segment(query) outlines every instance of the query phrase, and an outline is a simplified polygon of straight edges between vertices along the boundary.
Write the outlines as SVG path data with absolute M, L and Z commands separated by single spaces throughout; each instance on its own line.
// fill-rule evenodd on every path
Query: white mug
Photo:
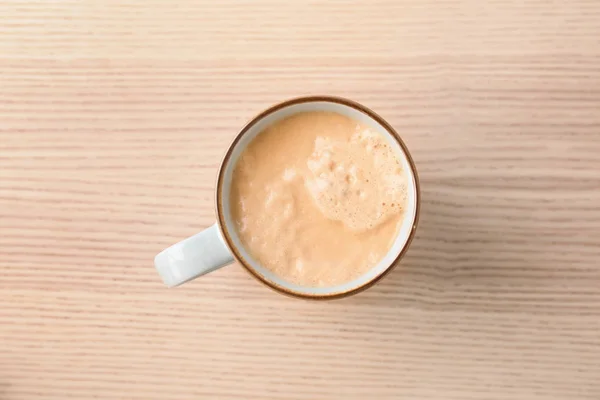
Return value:
M 170 287 L 177 286 L 232 263 L 235 259 L 257 279 L 278 292 L 297 297 L 313 299 L 327 299 L 343 297 L 359 292 L 371 286 L 382 278 L 395 266 L 405 253 L 416 232 L 420 206 L 419 182 L 415 165 L 404 142 L 390 125 L 373 111 L 353 101 L 341 98 L 328 96 L 313 96 L 288 100 L 273 106 L 253 118 L 236 137 L 226 153 L 218 172 L 216 195 L 216 206 L 217 222 L 207 229 L 164 250 L 155 257 L 155 266 L 165 284 Z M 407 210 L 395 241 L 386 255 L 376 266 L 355 280 L 331 287 L 305 287 L 287 282 L 259 264 L 248 252 L 242 244 L 235 228 L 229 203 L 232 175 L 236 162 L 247 145 L 264 129 L 277 121 L 298 113 L 312 111 L 326 111 L 335 112 L 349 117 L 369 126 L 383 135 L 398 155 L 409 178 Z

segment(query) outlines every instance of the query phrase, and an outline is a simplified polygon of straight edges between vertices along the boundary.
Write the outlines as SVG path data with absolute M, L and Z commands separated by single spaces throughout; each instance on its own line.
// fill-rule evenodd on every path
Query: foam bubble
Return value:
M 285 168 L 283 175 L 283 180 L 287 182 L 289 182 L 294 179 L 294 178 L 297 174 L 295 170 L 290 168 L 286 169 Z
M 275 191 L 269 188 L 267 196 L 265 200 L 265 205 L 268 206 L 272 204 L 275 199 L 277 195 Z
M 243 216 L 245 217 L 241 217 L 237 222 L 239 232 L 245 232 L 247 229 L 247 217 Z
M 293 213 L 293 205 L 290 203 L 286 203 L 284 207 L 283 214 L 284 217 L 289 218 Z

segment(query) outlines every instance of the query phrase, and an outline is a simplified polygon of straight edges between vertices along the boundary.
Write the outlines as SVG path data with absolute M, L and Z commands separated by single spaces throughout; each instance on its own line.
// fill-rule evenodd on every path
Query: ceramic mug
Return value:
M 403 256 L 414 236 L 418 220 L 420 204 L 419 182 L 415 165 L 406 146 L 398 134 L 389 124 L 373 111 L 353 101 L 341 98 L 328 96 L 313 96 L 288 100 L 275 105 L 262 112 L 246 124 L 230 145 L 219 168 L 216 189 L 216 208 L 217 222 L 207 229 L 164 250 L 155 257 L 155 266 L 166 285 L 170 287 L 177 286 L 229 264 L 236 260 L 253 276 L 271 288 L 281 293 L 303 298 L 316 299 L 326 299 L 342 297 L 357 293 L 371 286 L 391 271 Z M 331 287 L 305 287 L 287 282 L 277 276 L 254 260 L 242 244 L 238 235 L 231 215 L 230 192 L 233 171 L 237 161 L 246 146 L 265 128 L 277 121 L 298 113 L 312 111 L 324 111 L 335 112 L 349 117 L 369 126 L 383 135 L 398 155 L 409 178 L 407 207 L 404 219 L 394 242 L 387 254 L 376 266 L 355 280 Z

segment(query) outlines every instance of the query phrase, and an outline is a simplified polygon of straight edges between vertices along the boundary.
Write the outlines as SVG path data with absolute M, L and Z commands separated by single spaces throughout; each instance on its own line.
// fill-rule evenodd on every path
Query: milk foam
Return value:
M 341 222 L 349 229 L 359 232 L 373 229 L 391 216 L 401 212 L 407 198 L 406 185 L 406 178 L 399 161 L 385 139 L 378 133 L 365 129 L 356 133 L 347 141 L 320 136 L 315 141 L 314 150 L 307 162 L 309 173 L 305 182 L 307 188 L 320 211 L 328 218 Z

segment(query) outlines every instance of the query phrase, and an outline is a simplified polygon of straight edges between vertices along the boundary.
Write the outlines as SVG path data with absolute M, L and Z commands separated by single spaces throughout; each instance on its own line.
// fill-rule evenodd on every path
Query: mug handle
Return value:
M 169 287 L 178 286 L 205 274 L 216 270 L 224 266 L 233 262 L 233 257 L 231 252 L 223 239 L 218 225 L 215 223 L 210 227 L 199 233 L 173 245 L 160 252 L 154 259 L 155 266 L 164 283 Z

